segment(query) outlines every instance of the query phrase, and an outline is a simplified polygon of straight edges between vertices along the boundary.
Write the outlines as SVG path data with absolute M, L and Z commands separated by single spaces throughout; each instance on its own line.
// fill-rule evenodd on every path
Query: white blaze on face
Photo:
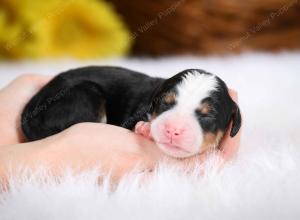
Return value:
M 185 75 L 183 80 L 177 87 L 177 89 L 178 93 L 176 101 L 177 99 L 178 108 L 179 108 L 186 111 L 187 112 L 194 113 L 194 112 L 199 106 L 202 100 L 208 97 L 212 91 L 216 90 L 217 88 L 217 81 L 214 75 L 202 74 L 200 74 L 196 72 L 192 72 L 186 75 Z
M 195 115 L 195 110 L 201 106 L 201 101 L 209 96 L 211 92 L 217 89 L 217 81 L 214 75 L 202 74 L 193 71 L 183 76 L 183 81 L 176 86 L 177 93 L 176 100 L 176 105 L 171 109 L 159 115 L 151 124 L 151 134 L 158 145 L 166 154 L 176 157 L 186 157 L 194 155 L 200 152 L 203 139 L 203 131 Z M 177 135 L 173 137 L 166 135 L 166 128 L 177 133 Z

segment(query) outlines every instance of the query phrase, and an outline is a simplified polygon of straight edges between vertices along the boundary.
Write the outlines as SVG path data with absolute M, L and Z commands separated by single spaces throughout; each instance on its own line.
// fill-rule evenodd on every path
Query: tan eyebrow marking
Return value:
M 224 135 L 224 132 L 220 130 L 218 130 L 216 134 L 211 132 L 208 132 L 204 134 L 203 141 L 201 148 L 200 148 L 202 153 L 203 152 L 208 149 L 211 148 L 218 148 L 221 140 Z
M 169 104 L 171 104 L 175 103 L 176 99 L 176 94 L 174 92 L 171 92 L 167 93 L 164 97 L 164 101 Z
M 208 114 L 212 109 L 211 105 L 209 103 L 205 102 L 201 104 L 197 109 L 197 111 L 198 111 L 203 114 Z
M 105 106 L 105 102 L 104 100 L 101 104 L 98 114 L 98 122 L 103 123 L 107 123 L 107 118 Z
M 157 116 L 157 113 L 154 111 L 151 115 L 150 121 L 154 120 Z

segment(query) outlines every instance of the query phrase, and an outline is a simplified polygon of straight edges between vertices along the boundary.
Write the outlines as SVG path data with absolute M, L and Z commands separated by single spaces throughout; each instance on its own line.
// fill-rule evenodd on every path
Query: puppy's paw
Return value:
M 138 134 L 146 138 L 151 139 L 150 130 L 150 124 L 149 122 L 139 121 L 135 126 L 134 132 L 137 134 Z

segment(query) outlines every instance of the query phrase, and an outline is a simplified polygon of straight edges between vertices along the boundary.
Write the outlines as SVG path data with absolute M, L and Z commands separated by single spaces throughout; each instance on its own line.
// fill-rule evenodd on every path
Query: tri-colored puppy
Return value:
M 52 80 L 35 95 L 26 106 L 23 112 L 21 121 L 23 132 L 29 141 L 37 140 L 57 133 L 77 123 L 84 122 L 95 122 L 106 123 L 133 129 L 137 123 L 136 132 L 143 134 L 143 124 L 139 121 L 147 121 L 151 122 L 149 134 L 161 149 L 168 155 L 179 158 L 192 156 L 209 148 L 217 147 L 224 133 L 232 120 L 231 136 L 235 136 L 241 127 L 241 116 L 237 104 L 230 98 L 227 87 L 221 79 L 214 75 L 198 69 L 191 69 L 185 70 L 168 79 L 156 78 L 127 69 L 115 67 L 100 67 L 92 66 L 67 71 L 58 75 Z

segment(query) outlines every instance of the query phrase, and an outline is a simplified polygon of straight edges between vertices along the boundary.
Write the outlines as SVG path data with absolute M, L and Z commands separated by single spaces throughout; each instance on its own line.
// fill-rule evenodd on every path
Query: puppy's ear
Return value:
M 238 106 L 234 101 L 233 103 L 234 107 L 233 105 L 232 120 L 232 127 L 230 132 L 230 136 L 233 137 L 237 134 L 241 127 L 242 120 L 241 117 L 240 110 Z

